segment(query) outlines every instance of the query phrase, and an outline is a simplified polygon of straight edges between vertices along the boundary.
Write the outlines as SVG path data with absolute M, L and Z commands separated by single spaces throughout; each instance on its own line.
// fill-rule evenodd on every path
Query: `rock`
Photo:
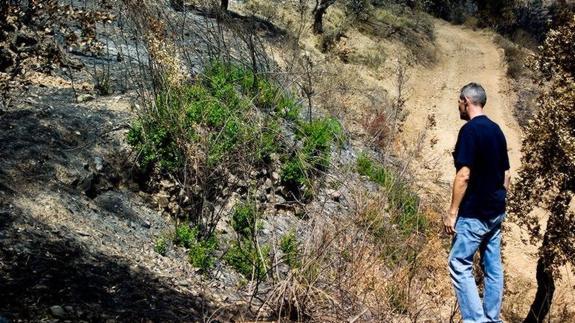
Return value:
M 257 198 L 258 198 L 260 202 L 266 202 L 268 200 L 268 196 L 266 194 L 265 190 L 260 189 L 260 190 L 257 191 Z
M 36 45 L 38 42 L 35 38 L 22 32 L 18 32 L 18 33 L 15 38 L 14 43 L 15 47 L 17 47 L 26 46 L 27 47 Z
M 272 175 L 272 179 L 276 182 L 280 180 L 280 176 L 277 172 L 273 172 Z
M 160 185 L 165 188 L 170 188 L 174 186 L 174 184 L 168 180 L 164 179 L 163 178 L 160 182 Z
M 58 318 L 62 318 L 66 316 L 66 312 L 65 311 L 61 306 L 55 305 L 51 307 L 50 306 L 50 311 L 53 316 Z
M 151 224 L 150 221 L 146 220 L 142 223 L 142 225 L 143 227 L 148 229 L 151 228 Z
M 341 198 L 341 192 L 337 191 L 339 190 L 328 189 L 327 192 L 328 196 L 333 200 L 337 202 L 339 202 Z
M 286 203 L 286 202 L 285 198 L 280 195 L 278 195 L 274 194 L 271 198 L 270 200 L 273 201 L 277 205 L 282 205 Z
M 95 157 L 94 160 L 94 164 L 95 170 L 99 172 L 103 170 L 104 167 L 103 160 L 101 157 Z
M 74 308 L 73 307 L 68 305 L 69 306 L 64 306 L 64 310 L 69 313 L 73 313 L 74 312 Z
M 170 197 L 166 194 L 159 194 L 155 196 L 155 198 L 156 202 L 161 209 L 165 209 L 168 206 L 169 202 L 168 197 Z
M 80 94 L 77 98 L 77 102 L 80 103 L 91 101 L 95 99 L 95 96 L 94 96 L 90 94 Z
M 267 178 L 264 183 L 264 187 L 267 189 L 271 189 L 273 185 L 272 180 L 269 178 Z
M 80 181 L 78 185 L 78 189 L 85 193 L 87 196 L 92 197 L 94 196 L 96 192 L 96 188 L 95 186 L 96 182 L 96 178 L 94 174 L 91 173 L 86 176 L 81 180 Z
M 12 69 L 12 68 L 14 64 L 14 53 L 8 49 L 3 47 L 0 47 L 0 72 L 7 72 Z

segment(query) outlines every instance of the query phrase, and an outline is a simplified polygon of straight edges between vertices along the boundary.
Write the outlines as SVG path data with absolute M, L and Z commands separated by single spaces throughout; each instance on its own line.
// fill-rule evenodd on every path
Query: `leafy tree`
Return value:
M 536 277 L 538 286 L 536 294 L 525 322 L 542 322 L 549 312 L 555 288 L 555 281 L 559 276 L 559 268 L 566 263 L 575 264 L 575 213 L 571 204 L 575 190 L 575 61 L 572 56 L 575 51 L 575 15 L 570 22 L 548 33 L 540 55 L 534 61 L 533 66 L 545 76 L 539 82 L 548 88 L 538 99 L 538 111 L 534 119 L 530 121 L 523 143 L 522 167 L 519 173 L 519 178 L 512 191 L 509 208 L 514 220 L 529 231 L 533 240 L 541 242 Z M 538 217 L 531 212 L 536 207 L 541 207 L 548 211 L 549 217 L 546 228 L 542 229 Z

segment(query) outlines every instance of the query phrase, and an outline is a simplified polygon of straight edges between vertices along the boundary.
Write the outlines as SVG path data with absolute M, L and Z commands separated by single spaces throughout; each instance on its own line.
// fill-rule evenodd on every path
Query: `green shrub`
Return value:
M 197 231 L 195 228 L 193 229 L 187 224 L 183 224 L 178 226 L 177 225 L 175 235 L 174 244 L 182 246 L 186 248 L 190 248 L 193 243 L 195 243 L 197 236 Z
M 252 277 L 252 273 L 254 274 L 254 278 L 261 280 L 265 279 L 267 271 L 270 268 L 271 264 L 270 254 L 271 248 L 267 245 L 262 246 L 259 251 L 253 241 L 248 239 L 244 239 L 239 241 L 234 241 L 224 257 L 224 260 L 238 272 L 248 279 Z
M 283 253 L 283 258 L 286 263 L 291 267 L 295 267 L 299 266 L 298 253 L 299 245 L 296 238 L 295 231 L 291 231 L 281 237 L 280 244 L 280 249 Z
M 218 246 L 218 242 L 215 236 L 212 236 L 204 240 L 197 241 L 191 245 L 188 253 L 189 261 L 194 267 L 199 268 L 203 271 L 206 271 L 214 267 L 215 261 L 214 253 Z
M 420 197 L 410 189 L 409 185 L 394 175 L 393 171 L 373 161 L 364 152 L 358 156 L 356 163 L 357 170 L 360 175 L 368 176 L 373 181 L 377 183 L 383 187 L 387 195 L 389 209 L 392 213 L 392 220 L 399 228 L 403 232 L 407 234 L 415 232 L 420 232 L 425 230 L 427 226 L 427 221 L 425 217 L 419 213 Z
M 270 256 L 270 249 L 269 245 L 265 245 L 258 249 L 257 240 L 257 233 L 261 228 L 261 222 L 259 222 L 260 215 L 254 202 L 249 201 L 245 201 L 235 206 L 231 219 L 231 224 L 239 239 L 233 242 L 224 256 L 224 260 L 237 271 L 247 278 L 251 278 L 253 273 L 255 273 L 255 278 L 261 280 L 265 279 L 267 270 L 270 266 L 271 261 Z
M 167 252 L 168 244 L 168 240 L 163 237 L 158 237 L 155 242 L 154 247 L 154 251 L 163 256 L 165 256 Z
M 309 181 L 317 170 L 324 170 L 329 166 L 330 162 L 331 144 L 342 144 L 344 139 L 342 126 L 338 121 L 332 118 L 315 119 L 310 122 L 302 122 L 296 132 L 296 137 L 302 141 L 302 148 L 285 160 L 282 169 L 282 180 L 286 186 L 292 187 L 309 186 Z
M 299 154 L 295 154 L 284 162 L 281 171 L 281 177 L 282 181 L 286 186 L 291 187 L 298 187 L 304 185 L 308 182 L 307 171 L 307 166 L 303 164 L 304 158 Z
M 235 231 L 240 237 L 245 238 L 250 238 L 255 236 L 257 227 L 257 223 L 259 216 L 255 203 L 251 202 L 244 202 L 238 204 L 234 209 L 232 216 L 232 226 Z
M 193 266 L 202 270 L 202 271 L 206 271 L 213 267 L 215 263 L 214 251 L 217 249 L 218 243 L 217 239 L 214 234 L 206 238 L 200 238 L 198 227 L 191 228 L 186 224 L 177 226 L 174 239 L 174 244 L 182 246 L 188 249 L 188 260 Z

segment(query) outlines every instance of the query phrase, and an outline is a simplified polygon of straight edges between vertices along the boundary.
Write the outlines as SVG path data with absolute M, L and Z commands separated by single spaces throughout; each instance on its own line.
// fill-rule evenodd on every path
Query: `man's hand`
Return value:
M 455 225 L 457 216 L 457 213 L 451 212 L 446 212 L 443 217 L 444 227 L 445 233 L 452 235 L 456 233 L 455 229 Z

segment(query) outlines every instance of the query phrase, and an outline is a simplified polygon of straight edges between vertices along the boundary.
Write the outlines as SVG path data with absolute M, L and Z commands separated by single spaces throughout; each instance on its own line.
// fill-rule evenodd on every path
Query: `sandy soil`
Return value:
M 451 155 L 460 128 L 464 123 L 459 117 L 457 109 L 457 100 L 460 88 L 469 82 L 477 82 L 483 85 L 487 92 L 488 99 L 484 112 L 501 127 L 507 139 L 512 175 L 516 176 L 520 163 L 521 130 L 513 115 L 513 106 L 516 96 L 510 88 L 506 77 L 502 51 L 493 43 L 491 34 L 472 30 L 436 21 L 436 40 L 439 52 L 437 65 L 430 69 L 418 69 L 413 72 L 411 79 L 413 92 L 407 105 L 410 113 L 406 121 L 404 133 L 404 146 L 420 145 L 418 160 L 415 169 L 419 183 L 428 193 L 439 197 L 440 209 L 447 209 L 450 198 L 451 182 L 455 172 Z M 504 254 L 506 265 L 507 287 L 504 314 L 511 321 L 524 316 L 535 292 L 536 246 L 524 243 L 521 238 L 528 236 L 519 228 L 508 220 L 504 236 L 505 245 Z M 573 278 L 566 273 L 558 289 L 555 299 L 556 304 L 564 304 L 569 297 L 572 309 Z M 542 221 L 545 216 L 542 212 Z

